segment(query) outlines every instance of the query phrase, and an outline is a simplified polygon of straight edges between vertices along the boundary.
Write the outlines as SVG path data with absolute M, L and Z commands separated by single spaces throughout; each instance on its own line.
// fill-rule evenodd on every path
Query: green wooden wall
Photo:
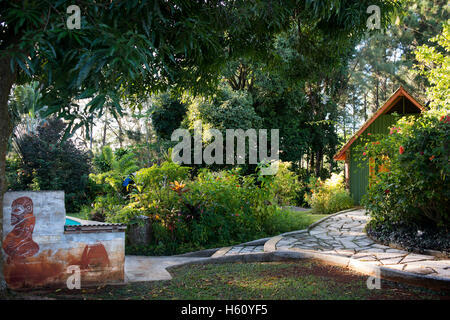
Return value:
M 359 161 L 358 161 L 355 149 L 357 146 L 361 144 L 361 137 L 367 138 L 367 133 L 378 134 L 389 134 L 389 128 L 398 120 L 399 116 L 395 116 L 391 114 L 386 114 L 378 117 L 350 147 L 350 166 L 349 170 L 350 186 L 350 191 L 353 198 L 355 202 L 359 204 L 362 197 L 366 192 L 368 186 L 369 180 L 369 167 L 367 161 L 361 165 L 363 166 L 359 168 Z

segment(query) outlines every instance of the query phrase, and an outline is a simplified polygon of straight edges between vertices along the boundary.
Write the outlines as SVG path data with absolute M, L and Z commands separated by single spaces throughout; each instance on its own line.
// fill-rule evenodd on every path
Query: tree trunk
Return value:
M 13 128 L 8 110 L 8 100 L 11 89 L 15 79 L 15 73 L 12 73 L 10 68 L 9 59 L 3 57 L 0 61 L 0 246 L 2 246 L 3 234 L 3 197 L 7 187 L 5 168 L 6 168 L 6 156 L 9 139 Z M 0 292 L 4 292 L 6 289 L 6 285 L 3 273 L 3 264 L 4 262 L 2 249 L 0 247 Z
M 121 149 L 122 147 L 122 143 L 124 139 L 123 138 L 123 130 L 121 121 L 120 117 L 117 117 L 116 119 L 118 124 L 119 130 L 118 138 L 119 140 L 119 145 Z
M 317 150 L 315 154 L 316 159 L 315 164 L 316 165 L 315 170 L 315 175 L 316 177 L 320 177 L 321 168 L 322 152 L 321 150 Z
M 367 94 L 364 94 L 364 120 L 366 123 L 368 115 L 367 114 Z
M 105 117 L 103 131 L 102 148 L 106 145 L 106 140 L 107 126 L 108 118 L 107 120 L 107 115 L 105 112 Z
M 343 129 L 344 137 L 344 141 L 347 142 L 346 126 L 346 115 L 347 117 L 345 107 L 344 105 L 343 118 Z
M 377 74 L 376 77 L 376 96 L 375 100 L 376 110 L 378 110 L 380 106 L 379 105 L 379 80 Z

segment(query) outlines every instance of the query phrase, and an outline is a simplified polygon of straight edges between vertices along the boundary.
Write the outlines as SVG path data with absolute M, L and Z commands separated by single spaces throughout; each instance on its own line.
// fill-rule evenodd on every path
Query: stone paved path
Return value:
M 364 234 L 363 229 L 368 219 L 364 210 L 356 210 L 334 216 L 327 219 L 306 233 L 284 237 L 276 245 L 276 250 L 291 250 L 297 248 L 305 250 L 313 250 L 321 253 L 352 258 L 368 264 L 382 266 L 399 270 L 422 274 L 432 274 L 437 276 L 450 278 L 450 260 L 439 259 L 433 256 L 418 254 L 396 249 L 375 243 Z
M 378 244 L 369 239 L 363 231 L 368 219 L 363 209 L 347 211 L 328 217 L 309 229 L 288 233 L 269 239 L 262 239 L 254 241 L 255 245 L 244 244 L 217 250 L 210 258 L 154 257 L 147 257 L 127 256 L 125 269 L 127 281 L 142 281 L 171 279 L 170 274 L 166 271 L 167 267 L 188 262 L 192 262 L 220 258 L 233 259 L 247 256 L 258 257 L 254 254 L 293 252 L 297 252 L 315 255 L 319 254 L 330 258 L 348 261 L 349 265 L 357 265 L 359 270 L 368 270 L 374 267 L 381 267 L 387 270 L 406 272 L 430 279 L 444 280 L 450 284 L 450 259 L 442 259 L 429 255 L 412 253 Z
M 433 256 L 413 253 L 378 244 L 369 239 L 363 231 L 364 227 L 369 217 L 365 215 L 365 210 L 361 209 L 347 212 L 330 217 L 317 225 L 308 231 L 301 231 L 284 236 L 282 236 L 275 246 L 275 251 L 292 251 L 315 252 L 328 255 L 344 257 L 354 259 L 368 265 L 376 265 L 423 275 L 432 275 L 450 279 L 450 260 L 446 259 L 439 259 Z M 235 246 L 223 255 L 231 255 L 264 252 L 264 246 Z
M 235 246 L 225 253 L 225 256 L 241 254 L 261 253 L 264 252 L 264 246 Z

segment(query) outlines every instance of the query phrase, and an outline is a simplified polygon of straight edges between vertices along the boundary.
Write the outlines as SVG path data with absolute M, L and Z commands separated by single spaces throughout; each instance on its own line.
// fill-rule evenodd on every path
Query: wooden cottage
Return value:
M 360 137 L 367 138 L 367 134 L 389 134 L 389 128 L 399 119 L 393 113 L 400 115 L 418 114 L 426 109 L 401 86 L 385 103 L 381 108 L 377 110 L 347 142 L 334 157 L 335 160 L 345 161 L 345 168 L 344 172 L 346 184 L 355 202 L 359 203 L 362 197 L 365 193 L 369 184 L 369 164 L 366 163 L 361 166 L 358 165 L 358 159 L 355 153 L 355 147 L 362 143 Z

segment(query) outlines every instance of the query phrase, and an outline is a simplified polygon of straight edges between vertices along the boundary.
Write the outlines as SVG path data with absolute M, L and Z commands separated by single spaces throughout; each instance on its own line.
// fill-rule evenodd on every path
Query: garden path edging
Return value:
M 441 277 L 426 275 L 420 275 L 410 272 L 397 270 L 390 268 L 362 263 L 355 259 L 319 253 L 306 250 L 297 249 L 295 250 L 284 250 L 251 254 L 247 254 L 223 256 L 215 258 L 212 257 L 194 261 L 188 261 L 175 265 L 170 266 L 165 269 L 169 272 L 175 268 L 187 265 L 195 265 L 233 263 L 271 262 L 291 261 L 295 260 L 308 259 L 318 260 L 331 265 L 347 268 L 365 275 L 379 277 L 386 280 L 397 281 L 423 287 L 440 290 L 450 290 L 450 279 Z
M 166 279 L 169 272 L 173 267 L 189 264 L 229 263 L 262 262 L 282 261 L 304 259 L 314 259 L 330 264 L 350 269 L 363 274 L 389 280 L 404 282 L 414 285 L 436 289 L 450 290 L 450 260 L 439 260 L 434 257 L 415 254 L 378 244 L 368 238 L 363 231 L 365 224 L 368 219 L 363 209 L 354 208 L 329 215 L 307 229 L 285 233 L 265 240 L 264 246 L 260 245 L 265 238 L 234 246 L 217 249 L 207 249 L 211 252 L 216 250 L 210 257 L 202 258 L 185 256 L 183 260 L 172 261 L 164 267 Z M 183 259 L 179 256 L 166 257 L 166 259 Z M 253 243 L 258 245 L 248 245 Z
M 450 259 L 450 252 L 441 251 L 428 249 L 423 249 L 417 248 L 407 249 L 400 245 L 400 244 L 393 242 L 388 243 L 390 244 L 385 244 L 373 237 L 368 234 L 367 233 L 367 237 L 376 243 L 387 246 L 392 247 L 390 248 L 401 250 L 408 251 L 419 254 L 424 254 L 428 255 L 433 256 L 440 259 Z

